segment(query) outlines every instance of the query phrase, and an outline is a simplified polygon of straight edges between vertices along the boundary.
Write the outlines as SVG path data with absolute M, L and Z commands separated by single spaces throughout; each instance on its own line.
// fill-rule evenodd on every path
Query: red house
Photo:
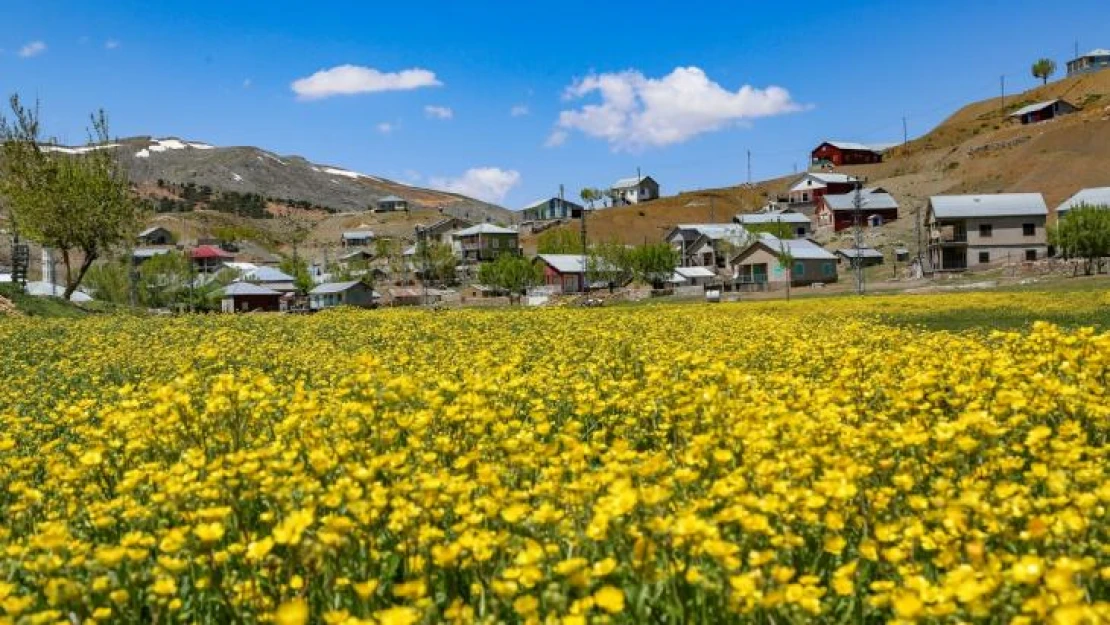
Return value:
M 812 216 L 823 195 L 847 193 L 854 190 L 858 180 L 855 177 L 840 173 L 807 173 L 788 190 L 788 202 L 791 209 L 808 216 Z
M 583 259 L 582 255 L 566 254 L 541 254 L 536 257 L 536 262 L 542 263 L 545 285 L 555 287 L 559 292 L 566 293 L 581 292 L 585 280 L 583 268 Z
M 854 227 L 856 218 L 854 191 L 849 193 L 823 195 L 816 213 L 818 227 L 831 227 L 837 232 Z M 861 204 L 859 213 L 862 226 L 874 227 L 897 220 L 899 207 L 894 198 L 882 188 L 866 188 L 860 190 Z
M 190 257 L 197 271 L 201 273 L 213 273 L 219 270 L 223 263 L 234 259 L 234 255 L 223 250 L 213 245 L 200 245 L 190 250 Z
M 887 145 L 867 145 L 855 142 L 837 141 L 825 141 L 812 151 L 811 160 L 814 165 L 829 164 L 836 166 L 881 163 L 883 159 L 883 152 L 891 146 Z

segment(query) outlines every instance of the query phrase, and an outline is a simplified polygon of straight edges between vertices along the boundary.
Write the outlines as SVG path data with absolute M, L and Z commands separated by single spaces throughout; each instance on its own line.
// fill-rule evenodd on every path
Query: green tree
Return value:
M 283 258 L 278 266 L 280 270 L 294 278 L 293 284 L 299 293 L 304 294 L 311 290 L 314 285 L 306 260 L 302 257 L 297 257 L 289 256 Z
M 184 303 L 190 300 L 190 285 L 195 276 L 190 261 L 184 253 L 173 251 L 156 255 L 139 265 L 137 291 L 140 302 L 151 308 L 168 308 L 180 303 Z
M 1048 233 L 1049 242 L 1053 244 L 1065 259 L 1079 259 L 1083 261 L 1084 274 L 1091 275 L 1095 270 L 1102 271 L 1103 258 L 1110 256 L 1110 206 L 1082 204 L 1070 210 Z
M 793 277 L 793 270 L 795 259 L 791 252 L 791 248 L 784 242 L 780 241 L 779 246 L 779 253 L 777 261 L 780 268 L 784 269 L 787 273 L 786 288 L 786 297 L 788 301 L 790 300 Z
M 458 261 L 451 246 L 447 244 L 436 242 L 422 242 L 417 245 L 416 256 L 420 263 L 422 268 L 426 268 L 425 280 L 434 281 L 441 284 L 449 284 L 454 282 L 456 277 L 456 269 Z
M 593 245 L 587 256 L 586 274 L 588 283 L 603 282 L 614 285 L 624 285 L 633 280 L 636 274 L 635 263 L 631 247 L 614 240 Z
M 766 233 L 770 234 L 780 239 L 791 239 L 795 238 L 795 233 L 794 228 L 790 223 L 774 222 L 755 224 L 745 224 L 744 229 L 753 234 Z
M 1034 78 L 1042 79 L 1042 84 L 1047 84 L 1048 78 L 1056 72 L 1056 65 L 1054 61 L 1048 58 L 1040 58 L 1031 65 L 1031 72 Z
M 541 283 L 543 278 L 542 269 L 539 265 L 523 257 L 509 254 L 502 254 L 495 260 L 480 266 L 478 276 L 479 281 L 483 284 L 501 289 L 508 292 L 511 300 L 525 294 L 528 288 Z
M 118 304 L 131 304 L 131 285 L 130 266 L 127 262 L 120 260 L 112 260 L 105 262 L 98 263 L 88 270 L 85 281 L 88 288 L 97 300 Z
M 67 300 L 81 283 L 93 263 L 115 247 L 132 240 L 139 230 L 145 216 L 144 205 L 133 192 L 113 149 L 94 149 L 75 155 L 43 151 L 40 145 L 40 124 L 37 109 L 27 109 L 15 95 L 9 100 L 14 119 L 0 118 L 0 193 L 5 199 L 19 233 L 43 245 L 61 251 L 66 276 L 64 296 Z M 106 144 L 110 138 L 106 115 L 101 111 L 92 117 L 89 144 Z
M 635 247 L 631 250 L 632 270 L 636 280 L 658 287 L 667 281 L 673 275 L 679 260 L 679 253 L 669 244 L 665 242 L 650 243 Z
M 593 209 L 595 207 L 595 203 L 604 201 L 607 196 L 603 190 L 587 187 L 580 190 L 580 197 L 589 209 Z
M 537 252 L 541 254 L 568 254 L 581 253 L 582 247 L 580 235 L 569 229 L 563 228 L 551 228 L 539 234 L 537 238 Z

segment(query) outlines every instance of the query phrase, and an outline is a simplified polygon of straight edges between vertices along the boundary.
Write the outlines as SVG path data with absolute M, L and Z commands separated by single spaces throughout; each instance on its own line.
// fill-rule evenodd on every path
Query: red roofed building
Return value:
M 190 257 L 197 271 L 201 273 L 213 273 L 219 270 L 221 266 L 224 262 L 234 260 L 234 255 L 218 247 L 211 245 L 201 245 L 194 248 L 190 251 Z

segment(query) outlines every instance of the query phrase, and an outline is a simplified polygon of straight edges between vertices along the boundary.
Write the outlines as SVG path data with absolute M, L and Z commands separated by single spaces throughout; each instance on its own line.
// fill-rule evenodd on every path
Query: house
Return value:
M 190 258 L 197 272 L 203 274 L 210 274 L 215 273 L 222 269 L 225 262 L 234 261 L 234 255 L 214 245 L 198 245 L 190 250 Z
M 521 209 L 521 217 L 523 221 L 540 221 L 560 219 L 568 219 L 579 216 L 583 209 L 582 205 L 556 197 L 534 202 Z
M 156 256 L 169 253 L 175 251 L 171 248 L 135 248 L 132 253 L 132 263 L 138 266 Z
M 677 286 L 705 286 L 713 283 L 718 280 L 718 276 L 716 272 L 706 267 L 677 267 L 675 270 L 670 282 Z
M 831 165 L 836 166 L 881 163 L 883 159 L 883 154 L 896 144 L 892 143 L 874 144 L 867 144 L 845 141 L 824 141 L 811 152 L 811 164 L 816 165 Z
M 153 226 L 147 228 L 138 234 L 138 243 L 149 246 L 160 246 L 171 245 L 175 242 L 172 233 L 166 228 L 159 226 Z
M 320 310 L 337 306 L 349 306 L 367 308 L 374 308 L 375 300 L 380 295 L 362 281 L 348 281 L 321 284 L 309 292 L 309 305 L 311 310 Z
M 1096 72 L 1105 69 L 1110 68 L 1110 49 L 1096 49 L 1067 62 L 1067 76 L 1069 77 L 1085 73 Z
M 452 236 L 457 253 L 462 259 L 481 262 L 492 260 L 505 253 L 520 255 L 519 235 L 516 230 L 487 223 L 482 223 L 454 232 Z
M 577 293 L 583 291 L 583 285 L 586 284 L 584 256 L 576 254 L 538 254 L 534 261 L 542 265 L 545 286 L 553 287 L 556 292 L 563 293 Z
M 741 248 L 749 244 L 750 234 L 742 225 L 734 223 L 712 223 L 708 224 L 678 224 L 667 233 L 664 239 L 679 253 L 679 265 L 685 267 L 699 266 L 725 268 L 730 254 L 729 248 Z
M 818 283 L 832 283 L 837 281 L 837 257 L 809 239 L 780 239 L 768 233 L 763 233 L 731 261 L 735 268 L 734 279 L 738 284 L 761 289 L 787 285 L 800 286 Z M 784 253 L 794 259 L 791 267 L 785 267 L 783 263 Z
M 479 284 L 472 284 L 462 289 L 461 294 L 461 300 L 464 302 L 468 300 L 478 300 L 494 298 L 507 295 L 505 291 L 496 287 Z
M 1040 193 L 1005 193 L 998 194 L 932 196 L 928 202 L 925 221 L 929 232 L 928 261 L 934 271 L 961 271 L 999 261 L 1034 261 L 1047 256 L 1046 224 L 1047 208 Z
M 1018 109 L 1008 116 L 1013 119 L 1018 119 L 1023 125 L 1050 120 L 1056 117 L 1077 112 L 1078 108 L 1062 99 L 1055 99 L 1028 105 Z
M 611 186 L 609 193 L 613 206 L 630 205 L 654 200 L 660 198 L 660 186 L 651 176 L 641 177 L 637 176 L 618 180 Z
M 422 304 L 424 300 L 424 294 L 421 289 L 409 287 L 392 287 L 385 290 L 383 298 L 383 305 L 395 307 L 406 306 L 418 306 Z
M 297 290 L 294 284 L 296 278 L 274 267 L 264 266 L 242 262 L 225 262 L 224 266 L 239 273 L 240 280 L 263 286 L 281 293 L 291 293 Z
M 1087 188 L 1081 190 L 1059 205 L 1056 209 L 1057 221 L 1064 216 L 1072 209 L 1078 206 L 1083 205 L 1106 207 L 1110 207 L 1110 187 L 1099 187 L 1095 188 Z
M 277 311 L 281 310 L 282 293 L 267 287 L 246 282 L 234 282 L 221 289 L 221 310 L 226 313 L 260 311 Z
M 775 209 L 762 212 L 735 215 L 733 221 L 751 231 L 756 231 L 770 227 L 777 227 L 788 228 L 796 238 L 807 238 L 812 233 L 812 223 L 810 218 L 803 214 L 790 210 L 779 210 Z
M 854 227 L 856 218 L 855 201 L 855 191 L 842 194 L 827 194 L 820 197 L 816 213 L 818 227 L 831 227 L 837 232 Z M 860 212 L 861 226 L 879 226 L 884 223 L 897 220 L 900 207 L 893 196 L 881 188 L 865 188 L 860 190 L 861 205 Z
M 843 194 L 854 190 L 859 179 L 846 174 L 836 173 L 816 172 L 818 173 L 807 173 L 789 189 L 787 199 L 789 208 L 807 216 L 813 215 L 821 197 L 827 194 Z
M 395 195 L 387 195 L 377 201 L 376 213 L 377 212 L 409 211 L 409 205 L 407 200 Z
M 372 244 L 375 237 L 374 232 L 361 225 L 357 230 L 345 231 L 341 234 L 341 243 L 344 248 L 361 247 L 366 247 Z
M 336 261 L 340 264 L 346 266 L 353 264 L 365 265 L 375 258 L 374 254 L 368 250 L 364 249 L 356 249 L 340 256 Z
M 866 267 L 883 264 L 885 259 L 883 253 L 871 247 L 862 247 L 858 248 L 851 247 L 838 250 L 834 253 L 839 257 L 841 261 L 845 261 L 850 267 L 855 267 L 858 259 L 862 266 Z

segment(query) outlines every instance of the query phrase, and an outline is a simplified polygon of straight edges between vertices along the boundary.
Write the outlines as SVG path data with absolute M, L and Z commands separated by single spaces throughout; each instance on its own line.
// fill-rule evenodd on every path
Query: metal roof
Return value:
M 196 259 L 219 258 L 234 258 L 234 255 L 227 252 L 215 246 L 209 245 L 201 245 L 192 249 L 190 253 L 190 257 Z
M 321 284 L 310 291 L 310 295 L 328 294 L 335 293 L 344 292 L 362 283 L 358 281 L 347 281 L 345 282 L 338 282 Z
M 167 230 L 163 227 L 159 226 L 152 226 L 147 228 L 138 234 L 139 237 L 144 237 L 155 232 L 159 230 Z
M 517 231 L 487 223 L 483 223 L 457 231 L 452 235 L 457 237 L 462 236 L 471 236 L 479 234 L 517 234 Z
M 1050 100 L 1031 104 L 1016 110 L 1009 115 L 1011 117 L 1018 117 L 1045 109 L 1059 102 L 1064 102 L 1060 99 Z
M 865 189 L 860 193 L 862 202 L 861 211 L 889 209 L 899 209 L 898 205 L 894 198 L 888 193 L 881 193 L 869 192 Z M 822 199 L 831 210 L 854 210 L 854 193 L 826 195 Z
M 1002 194 L 954 195 L 931 196 L 930 203 L 934 216 L 941 219 L 950 218 L 1023 216 L 1036 216 L 1047 215 L 1047 208 L 1041 193 L 1006 193 Z
M 706 224 L 678 224 L 675 228 L 679 230 L 686 230 L 696 232 L 712 240 L 719 240 L 727 238 L 733 239 L 739 237 L 746 237 L 749 233 L 742 225 L 733 223 L 708 223 Z
M 862 247 L 857 250 L 855 247 L 838 249 L 836 253 L 848 258 L 854 258 L 858 257 L 867 258 L 885 258 L 881 251 L 868 247 Z
M 383 197 L 378 200 L 379 203 L 386 202 L 405 202 L 405 199 L 395 195 L 388 195 Z
M 537 257 L 541 259 L 560 273 L 583 273 L 583 256 L 571 254 L 539 254 Z
M 249 280 L 267 283 L 274 282 L 293 282 L 296 278 L 276 268 L 264 266 L 258 266 L 245 272 L 244 277 Z
M 781 239 L 768 233 L 761 233 L 758 243 L 764 244 L 777 254 L 783 247 L 797 260 L 835 260 L 836 256 L 817 244 L 807 239 Z
M 543 206 L 549 205 L 552 201 L 557 202 L 562 202 L 565 204 L 581 208 L 581 205 L 564 198 L 553 197 L 545 199 L 537 200 L 524 206 L 521 210 L 526 210 Z
M 640 177 L 632 177 L 622 178 L 618 180 L 612 185 L 611 189 L 625 189 L 635 187 L 645 180 L 649 179 L 651 176 L 645 175 Z
M 261 296 L 270 295 L 280 295 L 280 292 L 248 282 L 234 282 L 221 289 L 223 296 L 248 296 L 257 295 Z
M 349 240 L 370 239 L 375 237 L 373 231 L 365 230 L 357 230 L 355 231 L 346 231 L 342 233 L 342 238 L 345 240 Z
M 790 191 L 799 191 L 827 186 L 829 184 L 845 184 L 855 182 L 856 178 L 847 174 L 835 173 L 816 172 L 814 173 L 808 173 L 792 186 Z
M 711 278 L 716 276 L 716 273 L 704 267 L 676 267 L 675 273 L 689 279 L 704 278 Z
M 1110 49 L 1094 49 L 1076 58 L 1099 57 L 1106 56 L 1110 56 Z
M 876 143 L 866 144 L 857 142 L 833 140 L 828 140 L 823 142 L 843 150 L 850 150 L 869 151 L 877 153 L 881 153 L 894 147 L 900 144 L 893 142 Z
M 737 215 L 736 219 L 742 224 L 792 223 L 810 223 L 810 218 L 801 213 L 787 212 L 769 212 L 765 213 L 754 213 Z
M 136 248 L 132 254 L 133 258 L 151 258 L 157 255 L 165 254 L 174 251 L 170 248 Z
M 1082 204 L 1110 207 L 1110 187 L 1099 187 L 1082 189 L 1057 207 L 1057 213 L 1068 211 Z

